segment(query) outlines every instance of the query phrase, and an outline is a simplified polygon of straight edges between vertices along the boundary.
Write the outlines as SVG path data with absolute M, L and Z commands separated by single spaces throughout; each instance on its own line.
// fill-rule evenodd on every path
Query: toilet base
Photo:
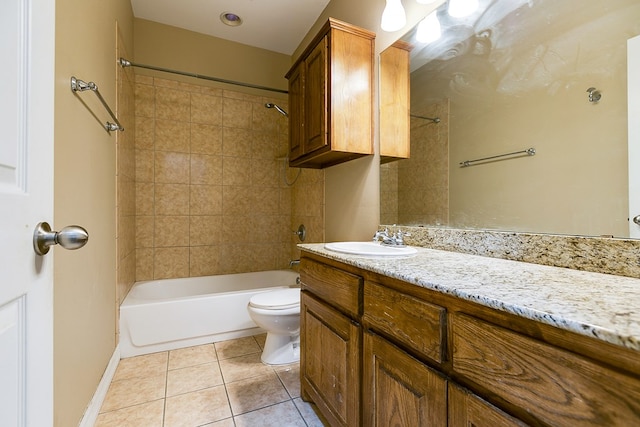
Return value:
M 288 335 L 281 335 L 269 332 L 267 335 L 264 348 L 261 357 L 263 363 L 271 365 L 278 365 L 294 363 L 300 361 L 300 339 L 299 334 L 294 336 Z

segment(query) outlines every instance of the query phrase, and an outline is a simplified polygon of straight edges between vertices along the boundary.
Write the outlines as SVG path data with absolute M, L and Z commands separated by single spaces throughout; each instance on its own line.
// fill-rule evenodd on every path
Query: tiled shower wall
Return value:
M 132 69 L 117 67 L 117 91 L 116 114 L 126 131 L 113 132 L 116 142 L 116 159 L 117 163 L 116 180 L 116 189 L 117 197 L 116 201 L 117 223 L 116 227 L 117 267 L 116 308 L 120 305 L 135 282 L 136 268 L 135 229 L 135 188 L 134 113 L 134 92 L 135 78 Z M 125 49 L 119 33 L 116 57 L 129 57 Z
M 309 241 L 322 241 L 324 234 L 324 176 L 322 171 L 304 171 L 292 187 L 284 183 L 283 172 L 291 183 L 296 176 L 297 169 L 284 169 L 288 143 L 288 120 L 274 109 L 264 108 L 265 102 L 274 102 L 287 109 L 286 100 L 258 96 L 161 78 L 137 75 L 135 88 L 136 148 L 136 280 L 201 276 L 285 268 L 296 255 L 294 229 L 298 227 L 294 220 L 309 220 Z M 304 207 L 296 207 L 296 196 L 304 203 Z

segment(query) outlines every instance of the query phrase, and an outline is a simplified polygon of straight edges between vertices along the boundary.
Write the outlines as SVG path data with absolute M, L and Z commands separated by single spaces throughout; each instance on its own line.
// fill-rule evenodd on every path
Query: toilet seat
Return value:
M 284 310 L 296 307 L 300 305 L 300 288 L 288 288 L 286 289 L 278 290 L 274 291 L 262 292 L 254 295 L 250 298 L 249 305 L 253 307 L 265 310 Z

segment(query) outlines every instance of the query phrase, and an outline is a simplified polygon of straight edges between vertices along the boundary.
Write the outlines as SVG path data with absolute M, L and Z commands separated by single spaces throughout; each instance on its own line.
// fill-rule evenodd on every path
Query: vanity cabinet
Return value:
M 291 167 L 323 168 L 373 153 L 373 114 L 374 86 L 373 81 L 374 33 L 334 19 L 330 18 L 285 76 L 289 82 L 289 112 L 290 140 L 289 162 Z
M 408 42 L 398 41 L 383 51 L 380 55 L 379 77 L 380 81 L 380 114 L 379 118 L 380 134 L 380 163 L 387 163 L 396 160 L 410 158 L 410 56 L 411 46 Z
M 331 426 L 449 426 L 453 427 L 592 426 L 640 426 L 640 359 L 638 352 L 482 305 L 356 267 L 302 250 L 300 271 L 303 291 L 301 311 L 301 383 L 303 399 L 314 402 Z

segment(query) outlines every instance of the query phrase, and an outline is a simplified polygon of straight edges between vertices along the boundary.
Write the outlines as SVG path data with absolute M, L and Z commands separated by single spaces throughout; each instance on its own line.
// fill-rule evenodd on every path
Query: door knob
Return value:
M 640 215 L 636 215 L 633 219 L 633 222 L 637 224 L 638 225 L 640 225 Z
M 82 227 L 75 225 L 66 227 L 58 232 L 52 231 L 50 225 L 46 222 L 41 222 L 36 226 L 33 237 L 33 243 L 34 251 L 39 255 L 44 255 L 48 253 L 50 246 L 58 244 L 64 248 L 69 250 L 73 250 L 81 248 L 87 243 L 89 236 L 87 231 Z

